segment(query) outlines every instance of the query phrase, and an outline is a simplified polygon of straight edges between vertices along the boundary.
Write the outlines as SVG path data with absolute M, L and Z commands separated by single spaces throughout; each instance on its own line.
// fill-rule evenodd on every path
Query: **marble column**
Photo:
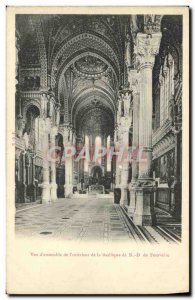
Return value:
M 35 161 L 36 155 L 33 155 L 32 158 L 32 177 L 33 191 L 33 201 L 36 201 L 36 194 L 37 190 L 36 192 L 35 176 Z
M 73 158 L 70 152 L 73 151 L 74 147 L 73 140 L 73 133 L 72 128 L 67 126 L 67 127 L 64 128 L 64 138 L 65 148 L 67 147 L 67 149 L 69 149 L 68 153 L 68 157 L 65 157 L 65 183 L 64 187 L 65 191 L 65 197 L 71 197 L 73 192 Z M 65 153 L 66 153 L 66 149 L 65 149 Z
M 119 117 L 119 122 L 118 126 L 119 126 L 120 147 L 122 147 L 123 154 L 119 167 L 121 167 L 121 180 L 120 184 L 121 192 L 121 199 L 120 204 L 126 206 L 128 206 L 128 185 L 129 163 L 128 155 L 129 139 L 129 130 L 131 126 L 132 118 L 132 107 L 131 102 L 132 98 L 131 93 L 129 90 L 123 90 L 121 93 L 121 101 L 120 101 L 122 105 L 121 114 Z
M 49 131 L 45 130 L 43 138 L 44 139 L 43 142 L 44 147 L 43 154 L 44 155 L 43 160 L 43 175 L 42 192 L 42 203 L 49 203 L 51 199 L 50 196 L 50 177 L 49 164 L 48 155 L 49 145 L 48 136 L 48 132 Z
M 115 162 L 115 188 L 118 188 L 119 184 L 119 171 L 120 171 L 119 169 L 118 156 L 114 156 Z M 118 131 L 118 126 L 119 125 L 115 124 L 114 140 L 114 148 L 115 152 L 119 151 L 120 143 L 119 144 Z
M 159 54 L 158 53 L 161 39 L 161 33 L 157 32 L 149 35 L 144 33 L 137 33 L 135 48 L 136 60 L 140 74 L 140 95 L 139 118 L 139 149 L 142 149 L 142 156 L 139 162 L 139 175 L 138 179 L 139 183 L 139 187 L 136 187 L 136 207 L 135 212 L 133 216 L 134 223 L 137 225 L 150 225 L 154 224 L 155 220 L 153 202 L 153 181 L 151 172 L 152 172 L 151 166 L 152 162 L 152 72 L 155 60 L 155 55 Z
M 47 96 L 47 92 L 43 91 L 41 94 L 41 115 L 39 120 L 40 124 L 41 131 L 42 133 L 40 139 L 41 137 L 41 145 L 43 156 L 43 174 L 42 193 L 42 203 L 48 203 L 51 201 L 50 192 L 50 172 L 49 165 L 50 165 L 48 156 L 49 148 L 49 138 L 48 134 L 50 133 L 50 127 L 51 127 L 49 118 L 47 118 L 47 105 L 48 101 Z
M 128 205 L 128 182 L 129 166 L 129 162 L 124 158 L 123 157 L 121 164 L 122 167 L 121 172 L 121 181 L 120 185 L 121 191 L 121 199 L 120 204 L 126 206 Z M 121 132 L 122 140 L 122 146 L 123 146 L 125 150 L 123 151 L 128 151 L 127 148 L 128 150 L 129 132 L 129 128 L 127 127 L 126 129 Z M 128 152 L 124 153 L 127 154 L 127 153 Z
M 51 187 L 50 193 L 51 197 L 51 201 L 54 202 L 57 200 L 57 192 L 56 175 L 56 166 L 55 149 L 55 140 L 57 133 L 57 127 L 53 127 L 51 131 L 50 138 L 50 143 L 52 148 L 51 157 L 51 180 L 50 189 Z
M 22 154 L 22 164 L 23 168 L 22 173 L 22 179 L 23 193 L 24 199 L 23 197 L 23 202 L 26 202 L 27 201 L 26 194 L 26 187 L 27 189 L 26 181 L 26 158 L 25 160 L 26 155 L 26 151 L 25 150 Z
M 134 214 L 136 206 L 136 187 L 138 182 L 139 166 L 138 156 L 139 154 L 139 114 L 140 92 L 140 73 L 135 70 L 129 70 L 129 81 L 133 95 L 133 130 L 132 151 L 132 179 L 130 185 L 129 183 L 130 199 L 130 204 L 128 207 L 128 213 L 131 217 Z

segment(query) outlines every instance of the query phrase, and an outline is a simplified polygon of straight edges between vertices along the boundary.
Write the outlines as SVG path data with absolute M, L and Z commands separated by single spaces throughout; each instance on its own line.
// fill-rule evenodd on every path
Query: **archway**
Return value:
M 102 169 L 100 166 L 96 165 L 92 167 L 91 172 L 91 184 L 102 184 L 102 178 L 103 174 Z

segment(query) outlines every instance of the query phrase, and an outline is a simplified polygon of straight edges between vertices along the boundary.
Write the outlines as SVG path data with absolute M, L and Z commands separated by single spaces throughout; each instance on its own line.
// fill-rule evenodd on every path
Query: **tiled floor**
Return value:
M 120 241 L 143 242 L 161 243 L 162 241 L 167 242 L 171 242 L 160 230 L 150 226 L 145 226 L 144 230 L 138 226 L 135 226 L 132 221 L 125 216 L 124 212 L 119 205 L 115 205 L 112 198 L 101 198 L 90 196 L 87 198 L 60 199 L 54 203 L 35 206 L 18 210 L 16 214 L 16 234 L 20 236 L 37 237 L 37 236 L 49 239 L 54 237 L 58 239 L 84 241 L 88 240 L 109 241 Z

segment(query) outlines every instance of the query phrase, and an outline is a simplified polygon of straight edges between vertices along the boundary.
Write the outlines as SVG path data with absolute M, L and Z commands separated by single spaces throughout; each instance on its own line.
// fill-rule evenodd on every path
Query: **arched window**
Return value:
M 174 94 L 174 61 L 172 56 L 170 53 L 165 57 L 164 64 L 161 66 L 159 79 L 160 87 L 160 125 L 164 125 L 163 124 L 168 118 L 168 116 L 169 102 Z
M 110 172 L 111 170 L 111 162 L 110 157 L 111 156 L 107 155 L 107 171 Z M 107 138 L 107 153 L 109 153 L 110 149 L 110 134 Z
M 25 132 L 28 134 L 29 138 L 29 142 L 31 146 L 36 147 L 39 139 L 39 118 L 40 112 L 38 108 L 34 105 L 32 105 L 27 109 L 26 116 L 26 121 Z
M 84 168 L 84 171 L 87 172 L 88 172 L 88 162 L 89 164 L 88 159 L 85 158 L 87 157 L 85 152 Z M 88 149 L 87 151 L 89 151 L 89 137 L 86 135 L 85 138 L 85 149 Z

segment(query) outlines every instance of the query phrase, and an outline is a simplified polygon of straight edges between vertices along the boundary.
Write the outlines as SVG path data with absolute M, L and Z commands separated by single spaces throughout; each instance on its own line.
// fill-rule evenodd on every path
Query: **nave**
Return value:
M 84 198 L 62 199 L 54 203 L 42 205 L 38 204 L 28 207 L 18 207 L 16 214 L 16 234 L 20 237 L 26 237 L 37 238 L 41 236 L 44 240 L 52 239 L 83 242 L 84 241 L 98 241 L 106 243 L 111 242 L 117 242 L 124 241 L 132 243 L 145 243 L 150 244 L 169 243 L 178 243 L 181 239 L 181 226 L 173 217 L 159 209 L 156 210 L 157 222 L 157 226 L 135 226 L 132 220 L 121 206 L 113 203 L 113 198 L 105 195 L 101 197 L 98 195 Z

